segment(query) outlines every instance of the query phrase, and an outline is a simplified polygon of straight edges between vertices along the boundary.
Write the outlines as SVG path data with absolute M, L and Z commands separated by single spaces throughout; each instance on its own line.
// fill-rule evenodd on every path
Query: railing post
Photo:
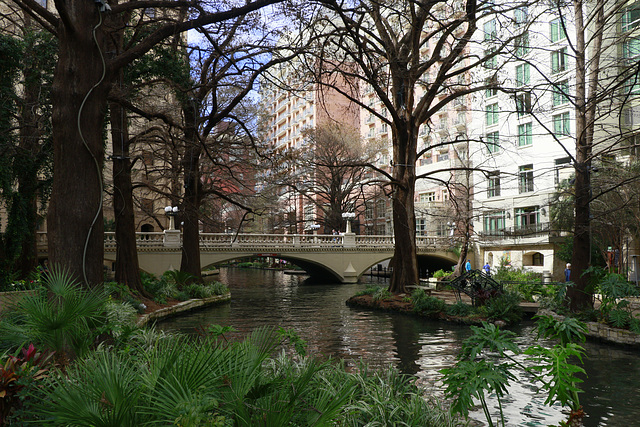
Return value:
M 180 234 L 181 234 L 180 230 L 171 229 L 171 230 L 168 229 L 164 231 L 163 247 L 171 247 L 175 248 L 176 247 L 180 248 Z
M 296 247 L 300 247 L 301 245 L 301 239 L 300 235 L 297 235 L 297 234 L 293 236 L 293 246 Z
M 343 236 L 343 247 L 347 247 L 351 248 L 356 247 L 356 237 L 355 233 L 345 233 Z

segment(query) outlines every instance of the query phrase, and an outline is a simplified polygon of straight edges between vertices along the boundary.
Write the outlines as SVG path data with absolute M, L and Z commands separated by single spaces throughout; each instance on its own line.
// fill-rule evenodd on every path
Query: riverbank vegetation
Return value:
M 417 288 L 409 295 L 393 295 L 383 286 L 371 285 L 355 295 L 349 300 L 347 304 L 414 314 L 427 317 L 472 324 L 478 324 L 484 321 L 500 321 L 510 325 L 522 320 L 523 314 L 519 306 L 523 302 L 537 302 L 540 308 L 562 315 L 568 315 L 582 321 L 598 322 L 614 328 L 628 330 L 640 335 L 640 290 L 623 276 L 616 273 L 611 273 L 599 267 L 591 267 L 586 274 L 590 275 L 590 293 L 594 295 L 593 308 L 574 313 L 569 311 L 566 301 L 567 290 L 575 285 L 571 282 L 553 283 L 545 283 L 540 275 L 523 270 L 503 266 L 491 277 L 501 284 L 504 292 L 476 306 L 467 303 L 457 297 L 455 290 L 448 288 L 446 279 L 438 282 L 438 292 Z
M 465 424 L 420 390 L 412 377 L 403 375 L 393 368 L 380 372 L 373 372 L 364 365 L 349 369 L 337 361 L 322 361 L 308 356 L 295 332 L 268 328 L 258 329 L 241 341 L 227 341 L 224 336 L 225 328 L 203 328 L 200 337 L 188 337 L 135 326 L 136 312 L 129 303 L 115 301 L 104 288 L 86 289 L 69 278 L 65 271 L 54 269 L 43 278 L 43 286 L 35 292 L 22 298 L 12 309 L 3 313 L 0 325 L 0 425 L 92 425 L 115 426 L 176 425 L 190 426 L 371 425 L 458 426 Z
M 523 313 L 519 305 L 520 299 L 517 293 L 506 292 L 498 297 L 490 299 L 483 306 L 474 306 L 461 300 L 457 300 L 453 291 L 440 292 L 437 297 L 420 288 L 416 289 L 409 295 L 400 296 L 389 293 L 386 287 L 371 285 L 348 300 L 347 305 L 360 306 L 412 314 L 424 317 L 470 324 L 479 324 L 484 321 L 498 321 L 508 324 L 516 323 L 522 319 Z

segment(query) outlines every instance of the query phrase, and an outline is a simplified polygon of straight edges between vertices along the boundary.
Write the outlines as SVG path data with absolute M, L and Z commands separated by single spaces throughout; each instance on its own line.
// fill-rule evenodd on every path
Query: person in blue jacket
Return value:
M 471 264 L 469 260 L 467 260 L 465 265 L 465 269 L 467 272 L 471 270 Z
M 564 271 L 565 277 L 565 282 L 569 282 L 570 281 L 571 269 L 571 264 L 569 263 L 567 263 Z

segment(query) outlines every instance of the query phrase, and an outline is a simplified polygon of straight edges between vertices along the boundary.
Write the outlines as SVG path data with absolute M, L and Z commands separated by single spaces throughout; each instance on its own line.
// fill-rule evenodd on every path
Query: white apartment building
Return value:
M 513 11 L 513 16 L 490 16 L 483 23 L 483 47 L 485 52 L 491 51 L 499 41 L 514 37 L 512 50 L 485 62 L 482 72 L 486 82 L 495 82 L 497 86 L 476 94 L 471 129 L 472 142 L 470 155 L 474 166 L 482 171 L 474 172 L 474 229 L 481 261 L 495 267 L 505 264 L 541 272 L 562 272 L 562 262 L 555 256 L 556 245 L 549 221 L 551 198 L 560 182 L 572 174 L 571 158 L 575 153 L 574 109 L 566 94 L 571 94 L 575 85 L 575 74 L 572 70 L 573 60 L 567 53 L 571 27 L 564 31 L 558 16 L 521 8 Z

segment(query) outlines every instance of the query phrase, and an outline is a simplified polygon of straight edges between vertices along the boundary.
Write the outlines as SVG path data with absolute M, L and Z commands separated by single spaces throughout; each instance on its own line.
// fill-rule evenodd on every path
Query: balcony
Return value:
M 482 239 L 494 240 L 519 238 L 540 237 L 548 237 L 552 232 L 557 234 L 557 230 L 552 230 L 550 222 L 532 224 L 515 227 L 506 227 L 503 229 L 482 231 L 479 234 Z

